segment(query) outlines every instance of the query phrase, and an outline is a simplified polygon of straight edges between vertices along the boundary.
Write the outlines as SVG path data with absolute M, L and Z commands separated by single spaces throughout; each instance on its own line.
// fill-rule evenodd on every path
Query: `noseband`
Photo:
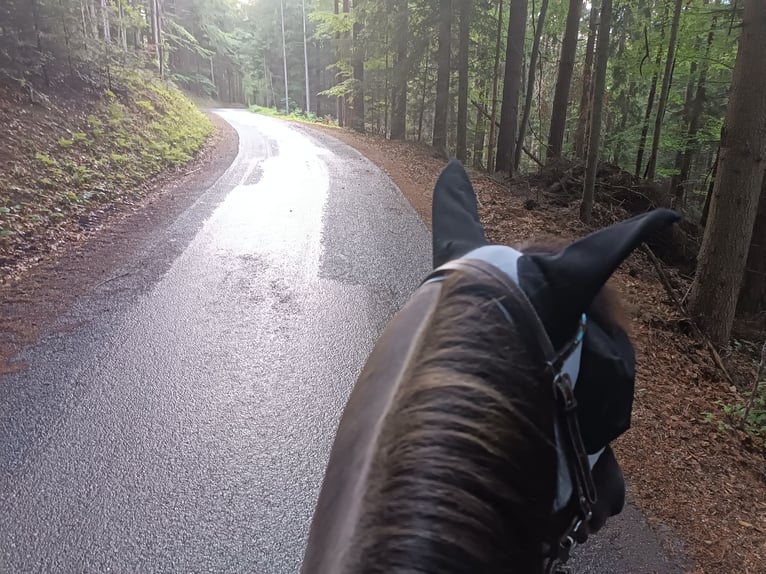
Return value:
M 581 320 L 575 335 L 560 351 L 556 352 L 533 306 L 524 292 L 513 280 L 496 267 L 480 259 L 457 259 L 444 264 L 429 275 L 424 282 L 442 281 L 449 275 L 456 272 L 469 275 L 480 283 L 492 282 L 500 285 L 510 295 L 497 304 L 509 320 L 523 326 L 527 332 L 532 334 L 545 357 L 545 375 L 552 386 L 556 408 L 556 426 L 560 441 L 558 446 L 563 452 L 572 485 L 575 502 L 574 515 L 567 519 L 568 525 L 558 537 L 555 544 L 546 549 L 546 574 L 565 574 L 569 569 L 565 566 L 576 544 L 577 534 L 587 525 L 592 516 L 592 508 L 598 498 L 587 453 L 581 435 L 577 415 L 577 405 L 572 378 L 565 368 L 565 362 L 581 347 L 585 329 L 585 316 Z M 565 507 L 558 514 L 567 512 L 569 507 Z

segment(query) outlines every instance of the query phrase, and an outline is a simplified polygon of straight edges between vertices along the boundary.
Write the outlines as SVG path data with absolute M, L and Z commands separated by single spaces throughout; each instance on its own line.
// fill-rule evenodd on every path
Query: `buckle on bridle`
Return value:
M 551 557 L 546 570 L 546 574 L 566 574 L 571 571 L 565 565 L 577 544 L 577 533 L 592 519 L 592 505 L 596 503 L 597 494 L 590 467 L 586 450 L 581 436 L 577 414 L 577 402 L 569 374 L 563 370 L 564 362 L 582 342 L 586 320 L 583 316 L 577 333 L 564 350 L 548 363 L 548 369 L 551 374 L 554 398 L 557 409 L 556 416 L 561 432 L 562 444 L 558 446 L 562 448 L 568 467 L 574 495 L 577 502 L 576 512 L 568 527 L 558 539 L 555 548 L 551 548 Z

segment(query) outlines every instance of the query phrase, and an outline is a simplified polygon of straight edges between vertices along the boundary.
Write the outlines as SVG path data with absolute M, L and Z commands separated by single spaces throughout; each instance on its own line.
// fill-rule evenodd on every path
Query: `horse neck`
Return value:
M 482 313 L 485 322 L 467 321 L 482 332 L 455 333 L 456 322 L 435 318 L 420 357 L 409 378 L 401 384 L 381 427 L 366 484 L 360 516 L 345 571 L 359 573 L 437 572 L 441 574 L 535 572 L 542 570 L 542 544 L 555 490 L 556 462 L 553 441 L 552 399 L 550 386 L 543 383 L 526 347 L 503 317 L 487 322 L 487 312 Z M 442 315 L 450 316 L 449 308 Z

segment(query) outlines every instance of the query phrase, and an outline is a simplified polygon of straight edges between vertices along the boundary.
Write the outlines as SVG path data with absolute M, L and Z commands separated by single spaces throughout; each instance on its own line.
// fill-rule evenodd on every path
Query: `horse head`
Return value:
M 479 218 L 476 195 L 461 164 L 451 161 L 438 178 L 433 197 L 433 271 L 381 335 L 352 393 L 341 420 L 309 536 L 302 572 L 309 574 L 373 572 L 542 572 L 545 563 L 552 573 L 573 547 L 623 508 L 624 480 L 609 444 L 630 426 L 636 358 L 627 334 L 606 303 L 605 284 L 623 260 L 653 233 L 679 219 L 673 211 L 658 210 L 618 223 L 558 249 L 533 243 L 519 249 L 489 244 Z

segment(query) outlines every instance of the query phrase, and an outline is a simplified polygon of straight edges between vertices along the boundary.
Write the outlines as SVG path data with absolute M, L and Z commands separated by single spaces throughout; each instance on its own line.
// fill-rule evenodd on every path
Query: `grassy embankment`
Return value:
M 133 73 L 114 81 L 112 90 L 67 90 L 62 93 L 51 93 L 33 103 L 24 91 L 0 87 L 0 190 L 0 268 L 28 255 L 50 248 L 68 232 L 77 231 L 93 213 L 109 211 L 111 205 L 134 202 L 146 194 L 151 178 L 164 170 L 187 163 L 201 147 L 213 130 L 211 122 L 177 89 L 160 84 L 148 76 Z
M 248 109 L 252 112 L 257 114 L 271 117 L 275 117 L 292 121 L 311 124 L 319 124 L 337 128 L 337 124 L 331 116 L 318 117 L 313 112 L 304 112 L 300 110 L 294 110 L 289 114 L 285 114 L 273 108 L 268 108 L 255 105 L 251 105 Z

